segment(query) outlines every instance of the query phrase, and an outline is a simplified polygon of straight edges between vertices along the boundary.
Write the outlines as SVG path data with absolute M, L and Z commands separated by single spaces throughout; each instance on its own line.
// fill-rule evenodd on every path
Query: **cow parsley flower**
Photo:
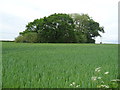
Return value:
M 109 74 L 109 72 L 105 72 L 104 74 Z
M 102 77 L 98 77 L 97 79 L 102 79 Z
M 116 82 L 119 82 L 120 80 L 120 79 L 114 79 L 110 81 Z
M 75 86 L 78 87 L 80 87 L 80 85 Z
M 75 85 L 75 82 L 72 82 L 73 85 Z
M 70 86 L 73 86 L 73 84 L 70 84 Z
M 101 85 L 97 87 L 101 88 L 109 88 L 109 86 L 107 85 Z
M 95 72 L 100 72 L 101 67 L 99 67 L 95 69 Z
M 71 86 L 75 86 L 75 82 L 73 82 L 69 85 Z
M 97 80 L 97 78 L 98 77 L 94 76 L 91 78 L 93 81 Z

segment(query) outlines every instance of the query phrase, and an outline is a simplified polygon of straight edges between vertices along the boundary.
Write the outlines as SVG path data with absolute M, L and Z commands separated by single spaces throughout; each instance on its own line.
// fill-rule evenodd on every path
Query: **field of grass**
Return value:
M 3 65 L 2 72 L 2 83 L 3 81 L 2 87 L 5 88 L 90 88 L 105 87 L 100 85 L 105 85 L 111 87 L 117 87 L 117 83 L 113 83 L 110 81 L 117 78 L 118 70 L 118 45 L 112 44 L 100 44 L 102 45 L 96 44 L 52 44 L 24 43 L 4 42 L 2 44 L 2 67 Z

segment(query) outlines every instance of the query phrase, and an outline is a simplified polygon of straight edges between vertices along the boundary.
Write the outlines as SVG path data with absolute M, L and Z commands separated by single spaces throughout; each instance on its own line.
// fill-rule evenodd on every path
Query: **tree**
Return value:
M 75 37 L 74 28 L 74 24 L 73 20 L 69 15 L 65 14 L 53 14 L 51 15 L 46 18 L 45 16 L 44 21 L 43 29 L 38 31 L 40 38 L 41 36 L 41 41 L 44 42 L 57 42 L 55 43 L 62 42 L 75 42 Z
M 75 26 L 76 35 L 78 42 L 84 42 L 91 43 L 95 43 L 95 42 L 94 38 L 100 36 L 101 37 L 100 33 L 99 32 L 105 33 L 104 32 L 104 30 L 102 26 L 101 28 L 98 22 L 96 22 L 86 14 L 80 14 L 82 15 L 75 13 L 74 14 L 70 14 L 71 17 L 73 18 Z
M 26 33 L 30 32 L 34 32 L 39 33 L 37 32 L 43 28 L 44 21 L 43 18 L 39 18 L 41 19 L 36 19 L 32 22 L 29 22 L 26 26 L 26 27 L 25 31 L 21 32 L 20 31 L 20 35 L 24 35 Z
M 105 33 L 103 27 L 100 27 L 99 23 L 94 21 L 93 19 L 86 14 L 69 14 L 71 15 L 66 14 L 62 14 L 58 13 L 57 15 L 56 13 L 51 15 L 50 16 L 38 19 L 36 19 L 32 22 L 29 22 L 26 26 L 26 27 L 25 31 L 21 32 L 20 31 L 20 36 L 17 38 L 16 39 L 17 42 L 34 42 L 51 43 L 74 43 L 72 42 L 81 43 L 95 43 L 95 37 L 101 36 L 99 32 Z

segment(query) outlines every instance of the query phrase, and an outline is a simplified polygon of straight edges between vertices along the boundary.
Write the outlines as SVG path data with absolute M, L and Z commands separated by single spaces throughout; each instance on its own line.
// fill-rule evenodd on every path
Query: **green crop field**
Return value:
M 117 84 L 115 80 L 117 80 L 118 70 L 118 45 L 112 44 L 60 44 L 55 43 L 57 44 L 45 43 L 47 44 L 41 43 L 21 43 L 7 42 L 3 42 L 2 45 L 2 87 L 5 88 L 108 88 L 117 87 Z

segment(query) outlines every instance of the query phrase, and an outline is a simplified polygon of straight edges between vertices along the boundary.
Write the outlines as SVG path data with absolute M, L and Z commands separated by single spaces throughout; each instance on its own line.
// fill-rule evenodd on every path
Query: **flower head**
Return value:
M 75 85 L 75 82 L 72 82 L 73 85 Z
M 109 74 L 109 72 L 105 72 L 104 74 Z
M 75 86 L 78 87 L 80 87 L 80 85 Z
M 95 72 L 100 72 L 101 67 L 99 67 L 95 69 Z
M 101 85 L 96 87 L 103 88 L 109 88 L 109 86 L 107 85 Z
M 113 80 L 110 81 L 116 82 L 120 82 L 120 79 L 115 79 Z
M 75 82 L 73 82 L 69 85 L 71 86 L 75 86 Z
M 101 83 L 104 83 L 104 81 L 101 81 Z
M 73 84 L 70 84 L 70 86 L 73 86 Z
M 93 81 L 97 80 L 97 78 L 98 77 L 94 76 L 91 78 Z
M 103 77 L 99 77 L 96 79 L 101 79 Z

